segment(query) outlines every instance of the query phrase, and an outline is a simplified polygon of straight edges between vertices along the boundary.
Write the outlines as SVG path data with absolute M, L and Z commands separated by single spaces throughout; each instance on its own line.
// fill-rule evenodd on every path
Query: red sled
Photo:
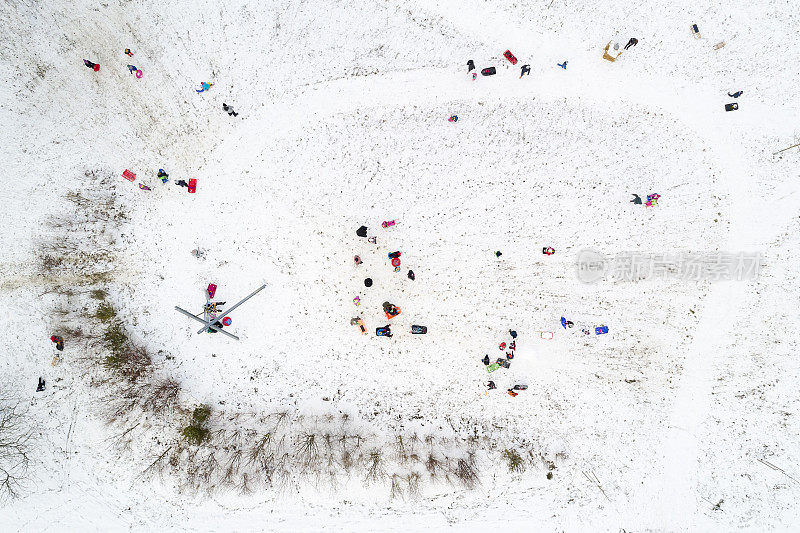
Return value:
M 213 299 L 215 295 L 215 292 L 217 288 L 216 284 L 210 283 L 207 288 L 207 294 L 209 299 Z
M 518 61 L 516 57 L 509 51 L 511 50 L 506 50 L 503 55 L 508 60 L 514 65 L 516 65 Z
M 189 179 L 188 184 L 188 192 L 191 193 L 195 193 L 196 191 L 196 184 L 197 180 L 195 179 Z
M 136 175 L 127 169 L 122 173 L 123 177 L 132 182 L 135 180 Z

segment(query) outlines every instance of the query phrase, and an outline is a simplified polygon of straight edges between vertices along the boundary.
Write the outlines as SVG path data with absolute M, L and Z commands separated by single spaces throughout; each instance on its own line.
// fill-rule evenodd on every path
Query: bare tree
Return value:
M 0 398 L 0 501 L 11 499 L 18 497 L 21 486 L 30 462 L 30 450 L 29 443 L 32 433 L 25 423 L 25 413 L 18 402 Z

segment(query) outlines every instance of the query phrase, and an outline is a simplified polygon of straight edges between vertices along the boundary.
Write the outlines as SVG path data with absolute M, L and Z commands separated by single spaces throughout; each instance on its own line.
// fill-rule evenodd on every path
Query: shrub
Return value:
M 210 431 L 204 426 L 209 417 L 211 412 L 210 408 L 206 405 L 202 405 L 195 408 L 189 425 L 184 428 L 181 433 L 185 440 L 191 444 L 198 445 L 209 439 Z
M 97 308 L 94 317 L 101 321 L 101 322 L 106 323 L 115 318 L 117 313 L 113 307 L 114 306 L 104 303 Z
M 116 372 L 119 376 L 126 379 L 131 382 L 135 382 L 149 369 L 152 362 L 150 355 L 145 348 L 137 346 L 130 346 L 123 343 L 122 347 L 116 348 L 116 351 L 112 350 L 111 354 L 106 356 L 103 361 L 103 366 L 109 370 Z
M 208 419 L 210 415 L 211 411 L 210 407 L 206 405 L 202 405 L 195 408 L 193 412 L 192 419 L 192 423 L 195 425 L 204 425 Z
M 502 455 L 506 462 L 510 472 L 519 473 L 524 472 L 526 467 L 522 458 L 516 450 L 512 449 L 507 449 L 503 451 Z
M 98 300 L 103 300 L 106 298 L 107 294 L 106 290 L 100 289 L 95 289 L 90 292 L 91 299 L 92 298 Z
M 190 425 L 183 428 L 181 433 L 185 440 L 190 444 L 199 445 L 208 439 L 210 433 L 207 428 L 199 426 Z
M 121 354 L 128 344 L 129 341 L 123 325 L 118 320 L 109 325 L 103 335 L 103 343 L 105 348 L 115 355 Z

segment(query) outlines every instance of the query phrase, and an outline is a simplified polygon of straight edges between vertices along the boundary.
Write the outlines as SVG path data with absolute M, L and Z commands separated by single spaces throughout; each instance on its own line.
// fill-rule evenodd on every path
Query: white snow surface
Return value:
M 799 242 L 798 149 L 771 154 L 800 141 L 800 12 L 791 0 L 579 3 L 562 0 L 333 1 L 11 2 L 0 4 L 0 109 L 3 174 L 0 397 L 21 399 L 34 432 L 32 462 L 20 497 L 0 505 L 0 531 L 481 531 L 501 527 L 532 531 L 788 531 L 800 529 L 800 405 L 797 330 Z M 388 484 L 366 484 L 361 475 L 346 479 L 335 489 L 304 486 L 283 493 L 264 486 L 245 496 L 234 490 L 198 494 L 181 490 L 174 473 L 144 481 L 138 474 L 177 436 L 182 424 L 142 419 L 144 429 L 126 451 L 110 444 L 126 428 L 106 425 L 101 407 L 116 392 L 88 362 L 90 346 L 68 340 L 61 364 L 52 367 L 51 334 L 59 305 L 90 316 L 97 305 L 83 291 L 66 302 L 46 290 L 55 280 L 40 276 L 36 250 L 56 237 L 48 217 L 70 215 L 69 190 L 95 197 L 112 194 L 129 215 L 109 235 L 115 247 L 113 280 L 104 285 L 134 339 L 154 352 L 154 375 L 179 381 L 181 406 L 211 405 L 216 425 L 288 411 L 309 421 L 351 415 L 352 424 L 391 441 L 395 435 L 481 436 L 480 485 L 471 489 L 445 483 L 426 484 L 419 497 L 391 497 Z M 757 281 L 696 282 L 668 279 L 583 284 L 576 275 L 576 255 L 586 247 L 605 253 L 760 252 L 762 271 Z M 232 304 L 264 283 L 268 287 L 230 315 L 238 342 L 220 335 L 196 334 L 201 325 L 173 311 L 176 305 L 199 313 L 209 282 L 218 284 L 217 299 Z M 487 393 L 483 354 L 495 357 L 510 328 L 520 333 L 512 368 L 491 374 L 499 389 Z M 555 464 L 552 480 L 543 465 L 511 474 L 499 455 L 503 448 L 534 448 Z M 401 307 L 391 339 L 375 336 L 374 328 L 385 325 L 384 300 Z M 640 40 L 614 64 L 601 59 L 606 42 Z M 472 81 L 465 71 L 468 58 L 499 73 Z M 628 203 L 632 193 L 663 195 L 653 209 Z M 501 55 L 507 48 L 532 69 L 526 78 Z M 607 324 L 610 334 L 582 336 L 579 328 Z M 735 90 L 743 90 L 736 113 L 723 111 Z M 363 223 L 378 240 L 374 246 L 354 233 Z M 401 272 L 393 272 L 387 253 L 401 250 Z M 173 182 L 197 178 L 194 196 Z M 504 391 L 518 382 L 530 386 L 513 399 Z M 357 315 L 367 323 L 367 336 L 349 323 Z M 428 335 L 410 335 L 411 324 L 427 325 Z M 39 375 L 49 382 L 45 393 L 33 392 Z M 573 331 L 560 328 L 562 314 L 577 324 Z M 137 80 L 125 67 L 131 62 L 145 73 Z M 98 73 L 83 66 L 84 57 L 102 65 Z M 235 119 L 222 111 L 223 101 L 240 112 Z M 125 168 L 138 174 L 135 184 L 121 178 Z M 160 167 L 171 175 L 165 186 L 155 176 Z M 214 84 L 205 94 L 194 92 L 204 80 Z M 690 35 L 697 22 L 703 39 Z

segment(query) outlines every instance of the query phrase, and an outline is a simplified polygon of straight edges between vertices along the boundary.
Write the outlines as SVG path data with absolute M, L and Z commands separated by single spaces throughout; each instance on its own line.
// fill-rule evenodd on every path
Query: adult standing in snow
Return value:
M 526 64 L 527 65 L 522 65 L 521 70 L 520 78 L 525 75 L 529 75 L 530 73 L 530 65 Z
M 468 68 L 468 73 L 476 69 L 475 65 L 473 60 L 468 60 L 468 64 L 467 62 Z
M 85 59 L 84 58 L 84 63 L 86 67 L 92 68 L 95 72 L 99 71 L 99 67 L 100 68 L 99 64 L 94 63 Z
M 638 194 L 633 193 L 634 198 L 631 200 L 629 201 L 637 205 L 641 205 L 642 203 L 642 201 Z
M 408 278 L 413 281 L 414 279 L 415 281 L 415 276 L 414 271 L 409 269 L 408 274 Z
M 362 226 L 358 228 L 356 233 L 358 237 L 366 238 L 368 229 L 366 226 Z
M 625 44 L 624 50 L 628 50 L 629 48 L 637 45 L 638 43 L 638 39 L 634 38 L 631 38 L 626 45 Z
M 237 114 L 233 109 L 232 106 L 229 106 L 225 103 L 223 103 L 223 110 L 229 114 L 229 116 L 234 116 L 234 117 L 238 116 L 238 112 Z

